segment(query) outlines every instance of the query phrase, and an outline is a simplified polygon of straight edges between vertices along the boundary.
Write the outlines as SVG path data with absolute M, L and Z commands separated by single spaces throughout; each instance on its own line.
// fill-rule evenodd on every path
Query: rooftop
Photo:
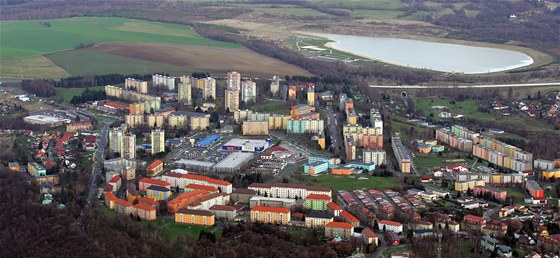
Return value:
M 148 190 L 159 191 L 165 192 L 170 191 L 168 188 L 156 185 L 152 185 L 147 188 Z
M 342 208 L 340 206 L 333 202 L 331 202 L 327 204 L 328 207 L 333 210 L 342 210 Z
M 382 220 L 378 223 L 381 224 L 395 226 L 400 227 L 398 226 L 402 226 L 402 224 L 398 222 L 387 220 Z
M 345 210 L 344 210 L 339 214 L 346 219 L 351 222 L 359 222 L 359 220 L 351 214 Z
M 353 228 L 352 224 L 345 222 L 330 222 L 326 224 L 325 227 L 329 227 L 342 228 Z
M 139 183 L 145 183 L 155 185 L 163 186 L 166 187 L 171 185 L 167 182 L 160 180 L 158 180 L 150 178 L 141 178 L 139 181 Z
M 203 216 L 214 216 L 214 214 L 208 211 L 202 210 L 196 210 L 184 208 L 180 209 L 179 209 L 177 213 L 183 214 L 187 214 Z
M 159 202 L 148 197 L 145 196 L 139 199 L 141 200 L 138 201 L 152 205 L 156 205 L 160 203 Z
M 210 207 L 209 210 L 214 210 L 231 211 L 235 211 L 236 209 L 235 207 L 226 205 L 214 205 Z
M 306 199 L 325 200 L 330 201 L 333 199 L 330 196 L 321 194 L 311 194 L 309 195 L 308 195 Z
M 134 205 L 134 208 L 143 210 L 148 211 L 155 211 L 157 210 L 153 207 L 142 203 L 136 203 L 138 204 Z
M 254 206 L 256 207 L 251 208 L 251 211 L 265 212 L 284 213 L 290 213 L 290 210 L 286 208 L 278 207 L 259 206 Z
M 219 189 L 215 187 L 211 186 L 207 186 L 198 184 L 189 184 L 184 188 L 193 189 L 205 190 L 210 192 L 217 191 L 215 192 L 219 191 Z
M 158 159 L 159 160 L 156 160 L 148 165 L 146 168 L 147 169 L 154 169 L 159 166 L 164 164 L 163 163 L 162 161 Z
M 310 218 L 316 218 L 329 219 L 333 218 L 333 216 L 327 213 L 319 212 L 311 212 L 305 217 Z

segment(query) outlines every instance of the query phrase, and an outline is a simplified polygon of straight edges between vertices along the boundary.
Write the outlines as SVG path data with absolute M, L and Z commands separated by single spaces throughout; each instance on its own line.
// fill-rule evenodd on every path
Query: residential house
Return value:
M 194 210 L 183 208 L 177 211 L 174 216 L 175 218 L 175 223 L 185 224 L 189 224 L 205 226 L 213 226 L 215 223 L 215 216 L 212 212 L 201 210 Z
M 325 225 L 325 236 L 328 237 L 333 237 L 350 238 L 354 231 L 354 227 L 350 223 L 344 222 L 330 222 Z

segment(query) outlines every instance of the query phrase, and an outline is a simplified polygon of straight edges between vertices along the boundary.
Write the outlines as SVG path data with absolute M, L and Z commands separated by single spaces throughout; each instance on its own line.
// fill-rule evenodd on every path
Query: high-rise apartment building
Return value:
M 230 112 L 233 112 L 239 109 L 239 90 L 236 90 L 231 88 L 227 88 L 225 91 L 224 106 L 224 108 Z
M 135 78 L 126 78 L 125 81 L 125 89 L 130 90 L 134 90 L 141 93 L 145 93 L 144 94 L 148 92 L 148 84 L 146 81 L 134 79 Z
M 203 79 L 203 83 L 202 96 L 205 101 L 211 97 L 214 99 L 216 99 L 216 80 L 210 77 Z
M 278 94 L 280 86 L 280 80 L 279 76 L 273 76 L 272 80 L 271 81 L 270 90 L 273 96 L 276 96 Z
M 136 143 L 136 136 L 133 134 L 126 134 L 122 136 L 122 140 L 121 147 L 119 152 L 122 158 L 129 159 L 134 159 L 135 157 L 136 149 L 135 151 Z
M 179 102 L 187 105 L 191 105 L 192 103 L 192 88 L 190 79 L 186 80 L 181 80 L 181 81 L 178 85 L 178 98 Z
M 241 74 L 235 71 L 233 71 L 228 73 L 227 74 L 227 79 L 226 83 L 227 88 L 233 89 L 236 90 L 240 90 L 241 86 Z
M 124 130 L 120 127 L 116 127 L 109 130 L 109 149 L 114 152 L 120 152 L 121 150 L 122 143 L 122 139 L 124 132 Z
M 245 102 L 243 103 L 247 103 L 250 101 L 256 102 L 256 83 L 250 80 L 248 80 L 242 82 L 241 93 L 241 101 Z
M 151 131 L 151 135 L 152 155 L 165 151 L 165 131 L 162 129 L 155 129 Z

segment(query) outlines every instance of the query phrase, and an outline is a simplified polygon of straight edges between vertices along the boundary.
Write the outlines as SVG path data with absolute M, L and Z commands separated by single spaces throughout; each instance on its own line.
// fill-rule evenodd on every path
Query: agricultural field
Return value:
M 263 75 L 277 74 L 286 75 L 310 75 L 307 71 L 272 58 L 265 57 L 236 44 L 211 40 L 200 37 L 189 26 L 120 18 L 94 17 L 81 17 L 62 19 L 13 21 L 2 22 L 0 45 L 0 77 L 5 78 L 46 78 L 53 79 L 72 76 L 114 73 L 141 73 L 164 72 L 174 74 L 182 74 L 194 71 L 225 72 L 234 68 L 248 74 Z M 221 26 L 218 28 L 233 33 L 240 33 L 232 28 Z

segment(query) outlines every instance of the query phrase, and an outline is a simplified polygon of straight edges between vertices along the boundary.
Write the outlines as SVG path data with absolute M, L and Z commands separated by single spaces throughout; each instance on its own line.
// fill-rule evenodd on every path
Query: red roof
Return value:
M 345 210 L 344 210 L 339 214 L 346 219 L 351 222 L 359 222 L 359 220 L 351 214 Z
M 198 184 L 187 184 L 185 188 L 191 189 L 204 190 L 212 192 L 215 191 L 219 191 L 219 189 L 215 187 L 211 186 L 207 186 Z
M 151 205 L 155 205 L 159 204 L 159 202 L 148 197 L 143 197 L 138 200 L 141 202 L 146 203 Z
M 119 205 L 127 207 L 131 207 L 133 206 L 132 203 L 129 202 L 125 200 L 121 199 L 116 198 L 118 199 L 114 200 L 116 204 L 117 203 Z
M 105 198 L 106 198 L 111 201 L 116 201 L 118 199 L 113 193 L 109 192 L 110 193 L 105 193 Z
M 387 220 L 383 220 L 378 223 L 380 224 L 395 226 L 402 226 L 402 224 L 394 221 Z
M 162 161 L 158 159 L 159 160 L 156 160 L 150 164 L 148 165 L 146 169 L 154 169 L 160 165 L 163 165 L 163 162 Z
M 142 178 L 138 181 L 141 183 L 146 183 L 154 185 L 157 185 L 165 187 L 169 186 L 171 185 L 167 182 L 160 180 L 158 180 L 150 178 Z
M 109 184 L 107 184 L 103 189 L 104 192 L 112 192 L 113 188 L 113 186 Z
M 116 183 L 121 180 L 121 177 L 118 175 L 114 176 L 111 180 L 110 178 L 109 183 Z
M 223 180 L 215 179 L 205 176 L 198 175 L 192 174 L 186 174 L 182 175 L 182 178 L 190 179 L 194 180 L 205 181 L 212 184 L 223 185 L 231 185 L 231 183 L 227 181 Z
M 143 210 L 148 211 L 153 211 L 157 210 L 153 207 L 142 203 L 136 203 L 138 204 L 134 205 L 134 208 Z
M 377 236 L 369 227 L 367 228 L 365 228 L 362 232 L 366 237 L 371 238 L 376 238 Z
M 280 207 L 276 207 L 260 206 L 256 206 L 252 208 L 251 207 L 251 211 L 267 212 L 284 213 L 290 213 L 290 210 L 286 208 Z
M 344 228 L 353 228 L 352 224 L 345 222 L 330 222 L 326 224 L 325 227 L 329 227 Z
M 96 136 L 92 135 L 88 135 L 87 137 L 86 135 L 85 141 L 88 143 L 95 143 L 96 141 Z
M 428 176 L 424 175 L 425 176 L 421 176 L 420 179 L 423 180 L 428 180 L 432 179 Z
M 119 103 L 114 102 L 110 101 L 109 101 L 104 104 L 104 105 L 110 107 L 117 109 L 124 109 L 125 107 L 125 106 Z
M 333 199 L 330 196 L 321 194 L 311 194 L 309 195 L 308 195 L 306 199 L 325 200 L 330 201 Z
M 333 202 L 331 202 L 327 204 L 328 207 L 333 210 L 342 210 L 342 208 L 340 206 Z
M 235 207 L 226 205 L 219 205 L 217 204 L 212 206 L 208 209 L 210 210 L 214 210 L 231 211 L 235 211 L 236 209 Z
M 485 219 L 481 217 L 469 214 L 464 216 L 464 220 L 469 220 L 480 221 L 484 221 Z

